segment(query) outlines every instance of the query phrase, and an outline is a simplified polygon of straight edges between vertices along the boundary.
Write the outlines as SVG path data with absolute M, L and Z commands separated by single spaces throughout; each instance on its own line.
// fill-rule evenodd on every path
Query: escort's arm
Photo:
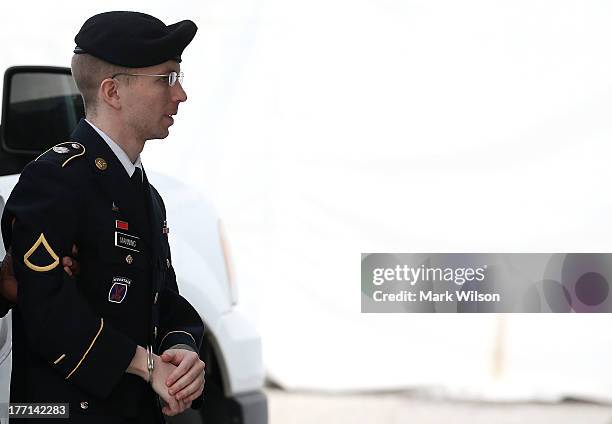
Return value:
M 75 241 L 79 219 L 77 211 L 81 206 L 77 178 L 57 163 L 39 159 L 26 167 L 7 202 L 2 219 L 2 229 L 5 246 L 12 245 L 14 273 L 20 284 L 16 310 L 23 318 L 25 332 L 31 348 L 69 381 L 87 392 L 102 398 L 106 397 L 123 376 L 136 352 L 137 345 L 125 335 L 106 324 L 103 319 L 94 312 L 77 290 L 75 283 L 64 271 L 61 265 L 61 257 L 70 254 L 72 245 Z M 10 232 L 11 221 L 14 217 L 16 221 Z
M 8 312 L 11 309 L 15 306 L 17 289 L 17 282 L 14 275 L 11 255 L 7 252 L 0 268 L 0 317 L 4 317 Z
M 4 297 L 0 297 L 0 318 L 4 318 L 13 307 L 14 305 L 12 304 L 6 299 Z

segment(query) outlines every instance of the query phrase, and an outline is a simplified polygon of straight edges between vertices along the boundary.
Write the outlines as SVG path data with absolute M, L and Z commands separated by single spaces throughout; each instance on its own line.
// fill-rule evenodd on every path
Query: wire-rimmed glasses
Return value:
M 138 76 L 159 77 L 166 77 L 168 80 L 168 85 L 171 87 L 175 85 L 177 81 L 182 85 L 184 74 L 185 73 L 173 71 L 168 74 L 147 74 L 125 73 L 118 73 L 114 74 L 111 78 L 115 78 L 115 77 L 120 75 L 133 76 Z

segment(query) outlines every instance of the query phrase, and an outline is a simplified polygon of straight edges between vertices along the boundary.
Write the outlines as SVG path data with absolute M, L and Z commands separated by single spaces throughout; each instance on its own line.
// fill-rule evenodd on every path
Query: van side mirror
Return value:
M 0 130 L 0 140 L 3 149 L 7 152 L 28 155 L 37 155 L 54 145 L 68 140 L 72 131 L 84 115 L 84 107 L 82 98 L 71 75 L 70 68 L 39 66 L 20 66 L 7 69 L 4 76 L 4 85 L 2 103 L 2 118 Z

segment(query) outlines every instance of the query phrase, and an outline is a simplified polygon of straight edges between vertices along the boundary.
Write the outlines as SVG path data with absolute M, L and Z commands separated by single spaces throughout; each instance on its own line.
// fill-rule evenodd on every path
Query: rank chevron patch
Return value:
M 27 267 L 38 272 L 43 272 L 51 270 L 59 265 L 59 257 L 53 250 L 47 241 L 43 233 L 41 233 L 39 237 L 32 247 L 24 254 L 24 262 Z M 48 262 L 49 256 L 52 262 L 47 265 L 39 265 L 35 264 L 30 261 L 31 256 L 35 262 Z M 39 249 L 42 244 L 43 249 Z

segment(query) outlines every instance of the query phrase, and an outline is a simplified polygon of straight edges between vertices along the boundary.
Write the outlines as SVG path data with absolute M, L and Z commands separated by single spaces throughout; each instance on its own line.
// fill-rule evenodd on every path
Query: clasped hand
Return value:
M 172 416 L 181 413 L 191 406 L 192 401 L 196 399 L 202 394 L 205 380 L 204 376 L 205 363 L 199 359 L 198 353 L 185 349 L 167 349 L 156 361 L 151 383 L 154 390 L 166 404 L 162 409 L 163 413 L 168 416 Z

